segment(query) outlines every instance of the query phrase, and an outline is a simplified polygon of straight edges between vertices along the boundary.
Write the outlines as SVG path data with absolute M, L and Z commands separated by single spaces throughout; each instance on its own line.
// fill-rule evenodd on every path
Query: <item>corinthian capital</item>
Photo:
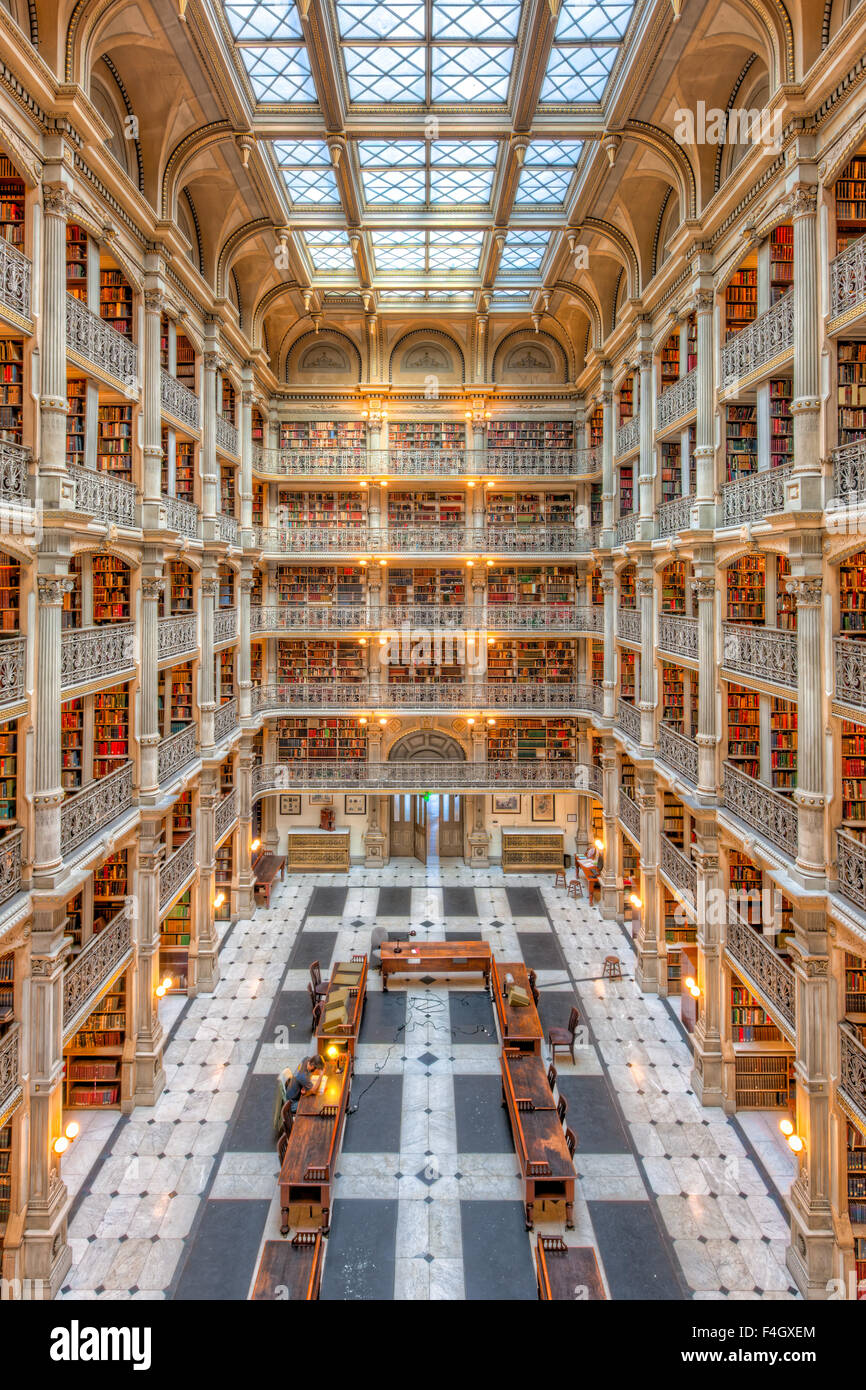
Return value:
M 62 606 L 64 595 L 71 592 L 74 586 L 74 579 L 70 576 L 38 575 L 37 580 L 39 605 L 43 607 Z
M 691 587 L 693 593 L 699 602 L 704 601 L 708 601 L 714 599 L 716 589 L 716 585 L 714 579 L 700 578 L 691 580 Z
M 153 314 L 161 314 L 166 307 L 166 300 L 162 291 L 158 289 L 145 289 L 144 296 L 144 300 L 145 312 Z
M 203 355 L 203 361 L 205 370 L 212 371 L 218 371 L 221 360 L 219 353 L 214 351 L 206 351 Z
M 158 601 L 165 587 L 165 579 L 162 577 L 150 577 L 142 580 L 141 588 L 143 597 L 145 601 Z
M 43 207 L 44 215 L 59 217 L 67 220 L 72 216 L 73 208 L 71 196 L 67 188 L 61 184 L 43 185 L 42 191 Z
M 794 219 L 815 215 L 817 207 L 817 190 L 815 186 L 803 183 L 799 183 L 794 189 L 791 196 L 791 212 Z
M 793 595 L 798 608 L 816 607 L 820 606 L 822 589 L 822 578 L 818 576 L 808 576 L 804 577 L 790 578 L 786 581 L 786 590 Z

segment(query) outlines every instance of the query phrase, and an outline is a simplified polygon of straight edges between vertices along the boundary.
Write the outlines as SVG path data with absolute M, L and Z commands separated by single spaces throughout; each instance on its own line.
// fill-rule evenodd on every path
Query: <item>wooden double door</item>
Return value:
M 450 793 L 434 794 L 428 798 L 421 794 L 404 793 L 391 796 L 390 852 L 392 857 L 413 857 L 426 864 L 430 857 L 462 857 L 464 852 L 463 795 Z

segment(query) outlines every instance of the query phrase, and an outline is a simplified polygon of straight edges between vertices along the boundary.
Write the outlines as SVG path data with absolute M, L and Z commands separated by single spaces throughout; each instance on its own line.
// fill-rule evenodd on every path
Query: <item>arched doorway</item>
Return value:
M 392 795 L 390 813 L 390 851 L 392 857 L 413 856 L 423 863 L 440 858 L 462 857 L 464 853 L 464 799 L 461 793 L 435 792 L 435 769 L 430 773 L 434 785 L 424 793 L 399 793 Z M 388 754 L 388 761 L 435 764 L 467 761 L 465 752 L 457 739 L 440 731 L 423 729 L 411 732 L 398 739 Z

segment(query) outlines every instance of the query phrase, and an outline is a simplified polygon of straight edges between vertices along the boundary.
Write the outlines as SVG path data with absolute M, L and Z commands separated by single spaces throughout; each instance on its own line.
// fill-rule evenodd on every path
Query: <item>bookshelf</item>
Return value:
M 855 240 L 866 233 L 866 157 L 859 155 L 853 158 L 834 184 L 836 233 L 836 255 L 840 254 Z
M 126 976 L 121 976 L 98 1002 L 93 1011 L 74 1036 L 65 1052 L 65 1108 L 119 1108 L 121 1100 L 121 1060 L 126 1034 Z
M 175 497 L 179 500 L 195 503 L 195 466 L 194 445 L 192 441 L 177 438 L 176 443 L 175 476 Z
M 23 387 L 24 343 L 22 338 L 2 337 L 0 341 L 0 437 L 10 443 L 23 445 Z
M 171 694 L 170 717 L 170 733 L 177 733 L 193 721 L 193 691 L 191 663 L 187 662 L 170 669 Z
M 257 687 L 262 684 L 264 667 L 263 654 L 264 642 L 251 642 L 251 654 L 250 661 L 251 681 L 252 685 Z
M 23 252 L 24 248 L 25 213 L 25 185 L 7 156 L 3 155 L 0 159 L 0 237 Z
M 797 613 L 796 602 L 793 595 L 786 588 L 787 581 L 791 575 L 789 559 L 786 555 L 776 554 L 776 625 L 779 629 L 789 631 L 796 631 L 797 625 Z
M 232 607 L 234 603 L 234 572 L 227 566 L 221 564 L 218 568 L 218 605 L 220 609 Z
M 763 624 L 765 620 L 765 559 L 763 555 L 748 554 L 743 556 L 727 569 L 727 616 L 729 620 L 752 624 Z
M 389 525 L 398 526 L 405 524 L 453 526 L 463 524 L 465 517 L 465 497 L 463 493 L 424 491 L 391 491 L 388 497 L 388 513 Z M 360 524 L 364 518 L 361 494 L 341 494 L 341 498 L 352 498 L 353 504 L 348 515 L 340 515 L 340 521 L 345 524 Z
M 252 522 L 254 526 L 260 526 L 264 525 L 265 495 L 265 489 L 263 484 L 255 481 L 253 483 L 252 508 Z
M 214 908 L 215 920 L 226 921 L 230 920 L 231 914 L 231 896 L 233 873 L 233 846 L 234 836 L 230 836 L 215 852 L 215 882 L 217 896 L 221 891 L 224 896 L 224 901 L 220 906 Z
M 664 441 L 661 446 L 661 499 L 663 503 L 673 500 L 682 494 L 682 474 L 681 445 L 679 440 Z
M 862 726 L 843 720 L 841 730 L 842 821 L 846 828 L 859 833 L 866 830 L 866 731 Z
M 772 696 L 770 708 L 771 764 L 772 786 L 778 791 L 792 793 L 797 786 L 797 704 Z
M 252 443 L 254 447 L 263 447 L 265 444 L 265 425 L 263 417 L 258 408 L 253 408 L 251 414 L 251 433 Z
M 571 758 L 575 733 L 574 721 L 570 718 L 538 718 L 521 717 L 501 720 L 487 729 L 487 761 L 557 761 Z
M 116 556 L 96 554 L 92 560 L 93 622 L 97 624 L 128 621 L 130 617 L 130 593 L 131 575 L 128 566 Z
M 363 420 L 347 421 L 284 422 L 280 425 L 280 448 L 302 450 L 315 449 L 360 452 L 366 448 L 366 424 Z M 263 442 L 264 423 L 259 415 L 260 438 L 256 439 L 254 434 L 254 443 Z
M 93 918 L 94 934 L 100 930 L 112 920 L 123 908 L 125 899 L 129 891 L 127 849 L 122 849 L 111 856 L 93 873 Z
M 233 424 L 235 423 L 235 412 L 236 398 L 234 386 L 231 381 L 227 376 L 222 376 L 221 401 L 221 416 Z
M 745 266 L 734 272 L 725 292 L 726 323 L 726 333 L 728 337 L 741 330 L 755 319 L 757 312 L 757 264 L 753 266 Z
M 686 327 L 687 327 L 687 353 L 686 372 L 689 372 L 697 366 L 697 326 L 696 315 L 693 313 L 688 316 Z
M 70 792 L 80 789 L 83 784 L 84 731 L 84 721 L 83 700 L 78 699 L 65 702 L 61 706 L 61 782 L 65 791 Z
M 176 338 L 176 379 L 190 391 L 195 392 L 196 384 L 195 352 L 193 346 L 183 333 L 177 331 Z
M 160 319 L 160 364 L 161 370 L 168 372 L 170 356 L 169 351 L 169 322 L 167 316 L 163 312 Z
M 20 562 L 6 551 L 0 551 L 0 634 L 7 636 L 18 633 L 20 629 L 20 587 L 21 579 Z
M 86 407 L 87 383 L 84 378 L 67 378 L 66 458 L 67 466 L 85 467 L 86 432 Z
M 760 929 L 762 912 L 763 872 L 741 851 L 731 851 L 728 856 L 729 882 L 733 905 L 741 920 Z
M 848 1120 L 846 1128 L 846 1190 L 849 1220 L 854 1234 L 854 1249 L 855 1275 L 857 1282 L 857 1300 L 862 1301 L 866 1296 L 866 1228 L 866 1137 Z
M 81 301 L 87 302 L 87 278 L 88 240 L 86 232 L 76 224 L 68 223 L 66 229 L 66 291 Z
M 636 653 L 627 651 L 620 651 L 620 681 L 619 696 L 624 700 L 634 704 L 636 696 Z
M 172 984 L 168 994 L 185 994 L 188 988 L 189 950 L 191 935 L 191 889 L 187 888 L 174 903 L 162 921 L 160 935 L 159 971 L 161 980 L 170 977 Z
M 630 609 L 636 609 L 636 568 L 633 564 L 629 564 L 620 571 L 619 580 L 619 597 L 620 607 Z
M 782 1041 L 782 1035 L 767 1013 L 736 975 L 731 975 L 731 1034 L 733 1043 L 777 1043 Z M 754 1106 L 749 1108 L 776 1108 L 772 1103 L 765 1106 Z M 778 1088 L 767 1086 L 767 1090 L 774 1090 Z
M 591 679 L 593 687 L 602 688 L 604 677 L 604 648 L 601 642 L 593 641 L 591 645 Z
M 855 636 L 866 633 L 866 551 L 860 551 L 843 559 L 839 567 L 840 605 L 840 631 L 847 635 Z
M 792 1110 L 794 1092 L 793 1059 L 790 1053 L 761 1052 L 757 1054 L 737 1052 L 735 1059 L 735 1101 L 737 1109 L 781 1110 Z
M 100 470 L 117 474 L 123 481 L 132 482 L 132 404 L 117 405 L 112 404 L 98 406 L 97 465 Z
M 770 414 L 770 464 L 773 468 L 786 466 L 793 462 L 793 422 L 791 412 L 793 389 L 792 379 L 787 378 L 771 379 L 769 384 L 770 398 L 769 404 Z
M 451 422 L 391 422 L 389 426 L 388 440 L 389 448 L 398 450 L 411 449 L 452 449 L 465 447 L 465 427 L 463 423 Z M 494 447 L 490 439 L 489 446 Z
M 597 406 L 592 413 L 589 420 L 589 446 L 593 449 L 601 449 L 603 444 L 603 407 Z
M 133 336 L 133 303 L 132 288 L 118 268 L 102 267 L 100 271 L 100 316 L 122 335 L 131 340 Z
M 773 229 L 770 238 L 770 305 L 777 303 L 780 298 L 792 288 L 794 280 L 794 234 L 792 225 L 781 225 Z
M 728 687 L 727 702 L 728 746 L 727 760 L 739 765 L 740 770 L 752 777 L 758 778 L 760 767 L 760 724 L 759 697 L 757 693 L 730 683 Z
M 106 776 L 129 760 L 129 697 L 127 685 L 105 692 L 98 692 L 93 697 L 94 731 L 94 749 L 93 776 L 97 779 Z
M 682 987 L 682 969 L 681 946 L 696 943 L 696 927 L 683 922 L 684 914 L 676 898 L 667 889 L 663 887 L 663 908 L 665 940 L 667 945 L 666 960 L 667 994 L 672 995 L 680 994 Z
M 757 417 L 755 405 L 728 405 L 725 415 L 726 468 L 728 482 L 733 482 L 756 471 L 758 462 L 757 455 Z
M 223 515 L 232 517 L 236 517 L 236 489 L 235 468 L 225 465 L 220 468 L 220 508 Z
M 685 817 L 683 804 L 670 794 L 664 792 L 663 807 L 662 832 L 675 846 L 681 850 L 685 849 Z
M 488 426 L 488 448 L 495 449 L 534 450 L 573 449 L 573 424 L 569 421 L 498 421 Z
M 77 953 L 83 945 L 82 932 L 83 895 L 80 890 L 75 896 L 66 903 L 67 922 L 64 933 L 70 940 L 73 953 Z
M 678 381 L 680 373 L 680 335 L 677 329 L 669 337 L 662 348 L 659 361 L 660 378 L 659 387 L 661 393 Z
M 193 572 L 185 562 L 176 560 L 169 563 L 168 588 L 170 614 L 174 615 L 193 612 L 194 608 Z
M 228 757 L 219 766 L 220 794 L 224 797 L 229 794 L 234 788 L 234 765 L 232 757 Z
M 602 587 L 602 576 L 600 568 L 597 567 L 591 571 L 590 576 L 591 606 L 604 607 L 604 591 Z
M 0 723 L 0 828 L 5 831 L 16 824 L 17 816 L 18 752 L 18 735 L 16 722 Z
M 10 1123 L 0 1129 L 0 1252 L 2 1252 L 5 1228 L 11 1213 L 11 1200 L 13 1172 L 12 1167 L 12 1127 Z
M 235 690 L 235 647 L 231 646 L 224 649 L 218 653 L 221 698 L 224 703 L 233 697 Z
M 618 399 L 618 424 L 622 425 L 633 418 L 635 403 L 634 394 L 634 378 L 630 374 L 623 381 L 620 387 Z
M 684 682 L 682 669 L 673 664 L 665 662 L 662 666 L 662 721 L 670 725 L 678 732 L 682 733 L 684 729 L 685 708 L 684 703 Z
M 14 1021 L 14 952 L 9 952 L 0 956 L 0 1037 L 2 1037 L 7 1026 Z
M 602 485 L 597 482 L 592 482 L 590 489 L 590 526 L 596 526 L 601 525 L 603 518 L 603 508 Z
M 190 789 L 180 795 L 172 808 L 171 815 L 171 838 L 172 850 L 183 844 L 192 832 L 192 793 Z
M 866 961 L 854 954 L 845 952 L 845 1016 L 852 1022 L 861 1023 L 866 1019 Z
M 860 441 L 866 436 L 866 342 L 848 341 L 839 341 L 837 348 L 837 396 L 838 418 L 838 443 L 840 447 Z
M 686 566 L 684 561 L 674 561 L 663 568 L 662 573 L 661 608 L 662 613 L 684 614 L 686 606 Z
M 634 510 L 634 469 L 632 464 L 621 466 L 618 470 L 619 483 L 618 487 L 619 513 L 620 518 L 631 515 Z

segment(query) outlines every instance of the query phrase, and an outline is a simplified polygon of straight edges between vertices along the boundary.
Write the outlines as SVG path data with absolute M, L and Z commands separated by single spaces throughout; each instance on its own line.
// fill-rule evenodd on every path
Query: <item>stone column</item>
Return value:
M 252 417 L 253 395 L 253 363 L 248 360 L 243 363 L 241 371 L 240 414 L 240 448 L 241 456 L 240 479 L 240 528 L 249 535 L 249 543 L 252 543 L 252 511 L 253 489 L 252 462 Z
M 697 333 L 696 438 L 695 452 L 698 524 L 699 529 L 713 529 L 715 525 L 715 495 L 716 491 L 713 398 L 714 364 L 714 292 L 709 289 L 700 289 L 695 296 L 696 329 Z
M 643 992 L 659 992 L 660 966 L 658 948 L 659 910 L 659 889 L 658 866 L 660 828 L 657 790 L 655 773 L 640 767 L 637 772 L 636 796 L 640 817 L 640 855 L 641 885 L 639 895 L 642 901 L 640 927 L 636 940 L 636 959 L 635 976 L 636 982 Z
M 468 818 L 470 826 L 468 837 L 469 857 L 468 861 L 471 867 L 480 868 L 489 868 L 489 854 L 490 836 L 485 824 L 484 803 L 484 793 L 464 797 L 464 814 Z M 473 727 L 471 739 L 471 755 L 473 764 L 485 765 L 487 761 L 487 726 L 483 723 Z
M 655 584 L 651 556 L 640 560 L 637 587 L 641 617 L 641 643 L 639 703 L 642 747 L 652 752 L 656 746 L 655 713 L 656 709 L 654 620 L 655 614 Z
M 210 349 L 203 354 L 203 391 L 202 395 L 203 419 L 201 456 L 202 492 L 202 512 L 204 517 L 214 519 L 218 511 L 219 485 L 216 451 L 217 371 L 220 356 L 216 350 Z M 212 520 L 211 527 L 212 532 L 215 524 Z M 212 341 L 215 335 L 209 334 Z
M 162 559 L 158 552 L 146 550 L 143 565 L 144 572 L 141 583 L 141 654 L 139 724 L 140 760 L 140 788 L 143 796 L 158 794 L 158 751 L 161 733 L 159 726 L 158 695 L 158 606 L 166 582 L 162 574 Z
M 52 569 L 37 576 L 38 594 L 38 657 L 35 723 L 34 856 L 34 886 L 48 886 L 61 865 L 61 806 L 64 796 L 61 780 L 61 735 L 60 731 L 61 677 L 61 614 L 64 595 L 73 589 L 73 580 L 69 575 L 58 571 L 61 564 L 65 570 L 66 561 L 46 558 L 45 562 Z
M 243 733 L 240 740 L 236 776 L 236 792 L 238 812 L 238 876 L 237 902 L 239 918 L 250 919 L 255 912 L 254 877 L 252 870 L 253 856 L 251 846 L 253 836 L 252 825 L 253 800 L 252 795 L 252 777 L 254 765 L 253 738 L 251 734 Z
M 610 548 L 613 539 L 615 488 L 613 460 L 614 456 L 615 429 L 614 420 L 613 369 L 611 362 L 603 361 L 601 367 L 602 439 L 602 526 L 603 530 L 602 543 L 605 548 Z
M 215 679 L 214 666 L 214 615 L 218 584 L 215 566 L 211 557 L 206 557 L 200 588 L 202 634 L 199 701 L 200 717 L 200 743 L 202 750 L 214 748 Z
M 640 444 L 638 477 L 639 493 L 639 514 L 636 535 L 638 540 L 653 541 L 655 532 L 655 452 L 653 447 L 654 407 L 653 376 L 653 357 L 651 349 L 651 321 L 648 316 L 641 316 L 639 323 L 639 339 L 641 346 L 637 359 L 639 370 L 639 434 Z
M 722 1013 L 728 1002 L 724 997 L 724 977 L 722 969 L 721 944 L 725 920 L 725 895 L 722 887 L 719 859 L 718 828 L 714 818 L 697 815 L 694 824 L 696 840 L 691 849 L 697 872 L 697 905 L 698 985 L 701 991 L 694 1034 L 694 1064 L 691 1080 L 696 1094 L 704 1105 L 722 1106 L 723 1100 L 722 1039 L 721 1035 Z
M 244 558 L 239 581 L 239 628 L 240 634 L 238 656 L 238 711 L 241 722 L 252 718 L 251 644 L 251 595 L 253 587 L 252 561 Z
M 218 772 L 216 768 L 203 768 L 201 776 L 196 835 L 196 850 L 199 869 L 198 891 L 196 895 L 196 928 L 195 943 L 190 949 L 190 995 L 213 991 L 219 978 L 218 936 L 214 918 L 215 876 L 215 811 L 220 799 Z
M 143 476 L 142 525 L 145 530 L 159 530 L 161 525 L 160 512 L 162 489 L 161 396 L 161 324 L 165 301 L 159 288 L 148 287 L 144 295 L 144 338 L 142 398 L 143 402 Z
M 817 889 L 824 876 L 824 735 L 822 711 L 822 579 L 820 573 L 806 573 L 789 578 L 786 588 L 794 595 L 797 606 L 797 644 L 798 666 L 797 697 L 798 727 L 797 752 L 797 787 L 792 797 L 798 808 L 798 836 L 797 865 Z M 812 534 L 820 545 L 818 532 Z M 816 556 L 813 565 L 822 563 Z
M 618 805 L 618 783 L 616 749 L 613 739 L 608 736 L 602 739 L 601 765 L 602 775 L 602 809 L 604 832 L 604 862 L 600 878 L 601 900 L 601 913 L 604 918 L 615 919 L 619 905 L 618 859 L 618 829 L 616 820 Z
M 822 505 L 821 470 L 822 445 L 820 427 L 820 356 L 821 328 L 819 314 L 817 225 L 817 191 L 814 183 L 798 182 L 792 192 L 792 213 L 794 244 L 794 358 L 792 414 L 793 426 L 794 474 L 786 489 L 786 510 L 807 511 L 821 510 Z
M 41 1281 L 45 1299 L 55 1296 L 71 1264 L 71 1250 L 67 1242 L 67 1190 L 61 1176 L 61 1159 L 53 1150 L 53 1143 L 62 1133 L 63 1085 L 63 976 L 65 959 L 69 948 L 62 929 L 66 920 L 65 908 L 60 904 L 37 907 L 33 915 L 30 970 L 30 1032 L 25 1053 L 29 1058 L 29 1163 L 26 1184 L 28 1194 L 21 1256 L 23 1278 Z
M 72 507 L 75 487 L 66 472 L 66 322 L 67 306 L 66 283 L 66 225 L 72 210 L 65 172 L 62 181 L 43 185 L 42 323 L 39 358 L 41 369 L 40 394 L 40 450 L 38 480 L 39 497 L 46 508 Z
M 615 586 L 613 558 L 606 554 L 602 559 L 602 574 L 600 583 L 604 596 L 604 630 L 603 634 L 604 656 L 603 695 L 603 717 L 608 720 L 613 720 L 616 713 L 616 656 L 615 633 Z
M 692 582 L 692 590 L 697 603 L 698 631 L 698 727 L 696 738 L 698 749 L 698 791 L 702 796 L 716 798 L 716 705 L 715 694 L 716 672 L 715 643 L 715 567 L 712 553 L 709 549 L 706 556 L 695 563 L 696 578 Z
M 380 824 L 380 798 L 374 791 L 368 798 L 368 814 L 367 827 L 364 839 L 365 867 L 382 867 L 386 861 L 387 843 L 387 836 Z M 367 761 L 369 766 L 378 767 L 382 758 L 382 731 L 380 726 L 375 723 L 368 726 L 367 749 Z
M 796 981 L 796 1131 L 805 1143 L 799 1159 L 799 1172 L 790 1192 L 791 1243 L 787 1251 L 787 1264 L 803 1296 L 810 1299 L 826 1299 L 829 1281 L 832 1277 L 835 1239 L 831 1206 L 832 1180 L 830 1108 L 831 1090 L 831 1047 L 836 1028 L 835 1000 L 829 977 L 827 922 L 824 911 L 796 903 L 793 912 L 794 940 L 790 942 Z
M 134 1101 L 136 1105 L 153 1105 L 164 1088 L 165 1078 L 163 1063 L 164 1032 L 158 1016 L 158 1003 L 155 991 L 160 981 L 159 957 L 160 943 L 160 865 L 163 854 L 162 840 L 162 819 L 148 820 L 142 819 L 139 829 L 138 861 L 135 873 L 135 887 L 133 932 L 136 945 L 136 969 L 134 973 L 134 986 L 136 993 L 135 1015 L 137 1022 L 134 1077 Z

